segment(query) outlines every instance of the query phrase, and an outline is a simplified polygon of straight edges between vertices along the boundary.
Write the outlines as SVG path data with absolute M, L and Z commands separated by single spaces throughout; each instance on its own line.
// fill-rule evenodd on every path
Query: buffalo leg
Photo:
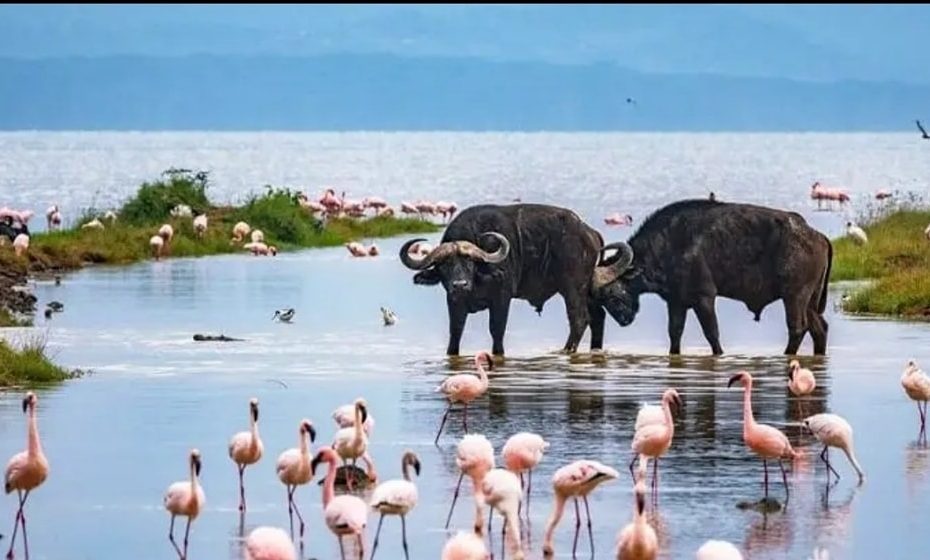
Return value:
M 809 331 L 813 340 L 814 346 L 814 355 L 826 355 L 828 324 L 821 314 L 815 309 L 809 309 L 807 313 Z
M 572 353 L 576 352 L 582 337 L 589 324 L 589 319 L 588 306 L 582 301 L 578 294 L 571 292 L 565 292 L 563 296 L 565 300 L 566 309 L 570 328 L 570 332 L 564 348 L 565 352 Z
M 509 315 L 510 303 L 510 298 L 504 300 L 495 302 L 489 309 L 490 318 L 489 319 L 489 328 L 493 343 L 492 352 L 493 355 L 504 356 L 504 347 L 503 342 Z
M 590 320 L 591 338 L 591 342 L 590 346 L 592 351 L 603 349 L 603 344 L 606 312 L 602 306 L 592 301 L 588 307 Z
M 466 309 L 451 302 L 447 302 L 449 321 L 449 342 L 447 350 L 447 355 L 453 356 L 459 354 L 460 343 L 468 314 Z
M 680 345 L 686 318 L 687 308 L 677 303 L 673 303 L 669 302 L 667 306 L 668 308 L 668 333 L 670 340 L 670 348 L 669 353 L 673 355 L 680 355 Z
M 723 352 L 719 342 L 719 336 L 718 325 L 715 310 L 715 297 L 701 297 L 694 309 L 695 313 L 701 325 L 705 337 L 710 345 L 714 355 L 721 355 Z
M 789 338 L 785 351 L 785 355 L 796 355 L 799 348 L 807 331 L 806 310 L 806 306 L 800 302 L 804 301 L 805 305 L 808 298 L 795 298 L 791 301 L 785 301 L 786 322 L 788 330 Z

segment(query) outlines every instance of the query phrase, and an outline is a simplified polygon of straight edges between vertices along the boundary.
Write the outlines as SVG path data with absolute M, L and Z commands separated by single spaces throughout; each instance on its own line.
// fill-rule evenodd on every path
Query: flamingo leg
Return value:
M 175 515 L 171 515 L 171 521 L 169 531 L 169 540 L 175 549 L 178 555 L 179 559 L 183 559 L 183 555 L 175 540 L 173 536 L 173 531 L 175 520 Z M 11 544 L 11 549 L 8 554 L 8 558 L 12 560 L 12 542 Z M 15 538 L 15 531 L 14 533 L 14 540 Z
M 189 534 L 191 522 L 191 518 L 188 516 L 187 520 L 185 533 L 184 540 L 184 546 L 182 560 L 185 560 L 187 557 L 188 544 L 189 538 Z
M 450 402 L 444 414 L 438 431 L 436 437 L 434 441 L 434 445 L 438 445 L 438 440 L 441 434 L 452 406 L 452 403 Z
M 25 560 L 29 560 L 28 540 L 26 528 L 26 522 L 24 506 L 29 494 L 28 490 L 23 497 L 21 506 L 22 512 L 20 516 L 20 520 L 22 528 L 22 536 Z
M 463 416 L 463 423 L 464 433 L 466 434 L 468 433 L 467 420 L 467 414 L 468 402 L 464 403 Z
M 530 502 L 531 488 L 532 472 L 532 468 L 528 472 L 527 495 L 526 494 L 527 512 L 527 520 L 529 523 L 530 511 Z
M 345 473 L 345 479 L 347 488 L 351 493 L 354 489 L 355 475 L 355 470 L 353 467 L 350 471 L 348 461 L 344 461 Z M 356 459 L 352 459 L 352 466 L 354 467 L 356 463 Z
M 764 496 L 766 500 L 768 497 L 768 480 L 767 461 L 763 459 L 764 469 Z
M 462 472 L 458 480 L 454 494 L 453 500 L 451 505 L 445 526 L 445 529 L 448 529 L 451 519 L 455 504 L 459 495 L 460 487 L 464 476 L 464 472 Z
M 635 454 L 629 465 L 630 475 L 631 473 L 631 479 L 632 477 L 635 481 L 634 465 L 636 462 L 638 456 L 636 455 Z
M 13 550 L 17 533 L 22 515 L 22 512 L 24 501 L 21 490 L 17 490 L 19 505 L 14 522 L 14 529 L 9 550 L 7 554 L 7 559 L 12 560 L 13 556 Z M 173 523 L 173 516 L 172 521 Z
M 575 532 L 572 557 L 575 558 L 577 549 L 578 540 L 580 533 L 580 528 L 581 524 L 580 517 L 580 511 L 577 497 L 574 499 L 576 516 L 575 517 L 576 521 L 575 526 Z
M 653 498 L 654 502 L 657 502 L 658 490 L 658 469 L 659 459 L 657 456 L 654 461 L 654 471 L 652 485 L 653 494 Z
M 507 523 L 505 518 L 502 522 L 501 546 L 501 556 L 502 560 L 506 558 L 505 553 L 506 533 L 507 527 Z
M 783 483 L 785 488 L 786 496 L 786 501 L 785 505 L 787 506 L 787 504 L 790 498 L 789 488 L 788 487 L 786 471 L 785 471 L 783 463 L 780 458 L 778 462 L 782 473 L 783 479 Z
M 828 468 L 827 479 L 829 485 L 829 476 L 831 470 L 836 477 L 838 483 L 840 477 L 839 473 L 833 468 L 829 460 L 829 455 L 828 446 L 825 446 L 822 452 L 820 458 L 824 461 Z
M 359 552 L 358 556 L 358 560 L 363 560 L 364 556 L 364 544 L 361 533 L 356 534 L 357 546 Z
M 299 522 L 299 532 L 300 540 L 302 541 L 304 536 L 305 526 L 303 519 L 296 502 L 293 497 L 296 490 L 296 484 L 291 491 L 291 502 L 293 506 L 293 510 L 297 517 Z
M 293 518 L 293 490 L 291 485 L 287 485 L 287 491 L 288 507 L 290 527 L 291 538 L 293 539 L 294 535 Z
M 590 548 L 592 559 L 594 556 L 594 545 L 592 524 L 588 502 L 585 495 L 583 499 L 585 506 L 587 521 L 587 526 L 589 534 Z
M 342 536 L 338 536 L 340 552 L 342 560 L 345 560 L 345 555 L 343 541 Z
M 378 527 L 376 531 L 375 539 L 374 539 L 372 551 L 370 559 L 373 560 L 378 544 L 379 537 L 383 522 L 384 518 L 384 514 L 382 513 L 379 520 Z
M 245 466 L 240 464 L 238 468 L 239 478 L 240 499 L 239 510 L 240 512 L 244 512 L 246 508 L 245 503 L 245 498 L 244 481 L 243 479 Z
M 408 546 L 406 537 L 405 515 L 401 515 L 402 529 L 402 541 L 405 554 L 405 560 L 409 560 L 409 555 Z

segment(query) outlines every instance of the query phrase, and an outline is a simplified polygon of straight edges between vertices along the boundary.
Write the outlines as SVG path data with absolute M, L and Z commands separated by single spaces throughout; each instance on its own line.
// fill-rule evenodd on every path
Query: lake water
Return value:
M 295 445 L 298 421 L 311 418 L 319 434 L 314 448 L 330 442 L 336 427 L 329 416 L 336 407 L 364 395 L 376 422 L 370 447 L 382 479 L 399 477 L 401 453 L 409 447 L 421 457 L 420 503 L 407 520 L 412 559 L 437 558 L 449 533 L 472 525 L 468 482 L 448 532 L 442 529 L 455 482 L 454 446 L 462 433 L 457 413 L 436 448 L 432 442 L 446 403 L 433 390 L 449 371 L 471 371 L 471 354 L 490 347 L 486 314 L 470 316 L 459 361 L 444 357 L 447 327 L 442 288 L 417 286 L 395 256 L 403 238 L 380 240 L 381 258 L 352 260 L 343 248 L 286 253 L 274 259 L 228 256 L 86 269 L 65 278 L 62 285 L 35 284 L 41 307 L 51 299 L 65 303 L 65 311 L 32 330 L 8 329 L 2 335 L 15 339 L 37 331 L 46 334 L 55 360 L 94 374 L 40 393 L 39 426 L 52 471 L 49 480 L 30 496 L 27 512 L 31 559 L 173 558 L 161 496 L 171 482 L 185 479 L 187 450 L 201 449 L 207 508 L 193 525 L 189 558 L 224 560 L 242 558 L 236 470 L 225 452 L 230 435 L 248 427 L 248 398 L 259 397 L 265 458 L 245 473 L 249 506 L 243 531 L 265 524 L 288 527 L 285 490 L 273 472 L 278 453 Z M 785 390 L 784 313 L 778 304 L 767 309 L 758 324 L 740 303 L 718 301 L 724 357 L 712 358 L 693 316 L 689 316 L 682 358 L 668 358 L 664 304 L 647 296 L 637 321 L 627 329 L 608 322 L 605 355 L 558 355 L 568 331 L 562 301 L 553 298 L 540 318 L 525 302 L 514 302 L 506 342 L 508 358 L 491 376 L 491 390 L 469 408 L 469 428 L 488 436 L 498 453 L 509 435 L 524 430 L 542 433 L 552 445 L 534 476 L 528 558 L 541 559 L 542 533 L 552 506 L 551 474 L 575 458 L 595 458 L 619 469 L 621 477 L 602 486 L 590 497 L 597 558 L 610 558 L 618 531 L 631 519 L 633 502 L 628 471 L 633 422 L 641 401 L 656 402 L 666 387 L 677 387 L 686 404 L 670 452 L 661 460 L 657 525 L 665 559 L 689 558 L 707 538 L 730 539 L 751 559 L 807 559 L 816 544 L 829 548 L 834 559 L 924 559 L 930 540 L 930 450 L 917 443 L 917 408 L 904 395 L 898 380 L 908 357 L 926 362 L 930 325 L 847 318 L 832 311 L 836 290 L 829 305 L 830 340 L 827 358 L 802 360 L 818 377 L 816 394 L 800 403 Z M 716 191 L 718 196 L 797 209 L 828 234 L 842 229 L 843 213 L 814 212 L 806 193 L 812 180 L 849 187 L 859 208 L 877 188 L 923 191 L 927 161 L 909 135 L 141 134 L 0 134 L 0 203 L 42 209 L 55 199 L 72 213 L 97 199 L 118 201 L 139 182 L 172 165 L 214 170 L 216 198 L 230 200 L 265 181 L 316 190 L 327 184 L 394 200 L 423 197 L 470 203 L 517 198 L 563 204 L 576 209 L 610 238 L 625 238 L 630 230 L 606 230 L 600 219 L 610 211 L 628 211 L 637 218 L 671 200 Z M 755 418 L 783 429 L 806 456 L 789 471 L 791 498 L 786 511 L 767 515 L 738 509 L 737 503 L 761 498 L 762 463 L 742 445 L 742 391 L 725 384 L 741 368 L 753 373 Z M 842 453 L 830 454 L 843 479 L 827 495 L 819 447 L 798 428 L 802 416 L 825 410 L 844 415 L 855 428 L 857 452 L 869 479 L 860 488 Z M 315 482 L 296 491 L 308 525 L 303 558 L 337 559 L 338 545 L 323 523 L 320 489 Z M 10 457 L 25 445 L 25 421 L 16 391 L 0 394 L 0 456 Z M 377 558 L 401 558 L 399 521 L 386 520 Z M 556 558 L 570 558 L 574 520 L 569 508 L 556 535 Z M 0 545 L 7 546 L 16 503 L 9 495 L 0 506 Z M 192 334 L 221 332 L 246 342 L 194 343 Z M 271 322 L 274 309 L 296 307 L 293 325 Z M 380 305 L 396 310 L 400 322 L 391 328 L 381 325 Z M 776 468 L 771 492 L 784 496 Z M 586 537 L 581 536 L 578 557 L 588 558 Z M 369 516 L 368 550 L 378 519 Z

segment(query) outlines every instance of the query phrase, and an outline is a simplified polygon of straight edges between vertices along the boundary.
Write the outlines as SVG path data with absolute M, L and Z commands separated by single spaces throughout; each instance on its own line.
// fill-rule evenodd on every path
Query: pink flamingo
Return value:
M 342 206 L 341 201 L 336 197 L 335 192 L 332 188 L 328 188 L 325 192 L 323 196 L 318 202 L 325 207 L 330 212 L 334 211 L 338 211 Z
M 653 494 L 656 495 L 658 491 L 658 466 L 659 458 L 667 452 L 672 442 L 674 434 L 674 421 L 672 415 L 671 406 L 674 405 L 677 413 L 681 410 L 682 401 L 677 391 L 670 388 L 663 393 L 661 404 L 662 415 L 661 420 L 657 421 L 651 407 L 643 407 L 638 415 L 635 434 L 631 445 L 634 455 L 629 466 L 631 477 L 634 473 L 633 467 L 637 457 L 646 457 L 655 459 L 652 486 Z
M 920 421 L 920 436 L 925 436 L 926 430 L 927 405 L 930 400 L 930 378 L 918 366 L 915 360 L 911 359 L 908 362 L 904 372 L 901 378 L 901 384 L 904 389 L 907 396 L 917 403 Z
M 364 545 L 363 534 L 366 527 L 368 510 L 364 501 L 356 496 L 348 495 L 335 496 L 334 486 L 339 457 L 331 447 L 322 447 L 313 460 L 312 467 L 314 471 L 318 464 L 325 461 L 329 466 L 324 485 L 323 496 L 324 518 L 328 527 L 339 540 L 341 556 L 345 560 L 345 554 L 343 546 L 343 537 L 349 535 L 355 535 L 357 542 L 360 560 L 364 557 Z
M 57 204 L 48 208 L 46 212 L 47 223 L 47 227 L 48 231 L 53 231 L 60 228 L 61 222 L 61 214 Z
M 519 512 L 519 506 L 522 496 L 522 488 L 519 480 L 515 474 L 508 470 L 499 468 L 495 468 L 488 472 L 482 482 L 482 494 L 486 503 L 490 506 L 488 521 L 488 534 L 490 540 L 491 532 L 491 523 L 493 511 L 497 510 L 504 518 L 503 533 L 505 537 L 509 535 L 511 554 L 513 560 L 524 560 L 524 555 L 521 544 L 521 538 Z
M 285 531 L 279 528 L 262 526 L 254 529 L 247 538 L 245 544 L 245 560 L 297 560 L 297 556 L 292 542 Z
M 279 480 L 286 485 L 291 534 L 293 537 L 293 514 L 296 512 L 300 525 L 300 537 L 303 538 L 305 525 L 296 503 L 294 496 L 297 486 L 309 483 L 314 475 L 314 469 L 309 450 L 309 445 L 315 440 L 316 432 L 310 420 L 301 420 L 299 431 L 299 448 L 292 448 L 285 451 L 278 457 L 276 470 Z
M 381 515 L 375 537 L 371 555 L 373 560 L 378 544 L 378 540 L 385 515 L 399 515 L 402 523 L 402 539 L 405 557 L 409 560 L 409 554 L 406 538 L 405 517 L 416 505 L 418 501 L 418 494 L 416 485 L 411 481 L 409 467 L 413 467 L 415 472 L 419 477 L 421 466 L 418 457 L 411 451 L 406 451 L 402 458 L 402 467 L 403 479 L 386 481 L 375 488 L 370 503 L 371 507 L 379 511 Z
M 359 397 L 354 403 L 354 409 L 355 419 L 352 426 L 340 429 L 334 436 L 332 446 L 347 465 L 349 460 L 355 464 L 359 458 L 363 458 L 368 466 L 368 477 L 373 484 L 377 477 L 371 457 L 368 453 L 368 438 L 362 428 L 367 420 L 367 402 Z M 356 473 L 352 469 L 352 475 L 346 477 L 347 486 L 351 491 Z
M 551 445 L 536 433 L 522 432 L 514 435 L 509 438 L 502 449 L 502 457 L 506 468 L 512 472 L 519 474 L 521 489 L 524 487 L 523 472 L 528 472 L 528 481 L 526 488 L 527 517 L 529 517 L 529 508 L 531 489 L 532 470 L 538 465 L 542 458 L 545 450 Z
M 205 504 L 205 495 L 198 479 L 201 469 L 201 456 L 199 450 L 193 449 L 189 453 L 190 480 L 176 482 L 170 485 L 164 497 L 164 506 L 171 515 L 171 521 L 169 531 L 169 540 L 177 552 L 180 559 L 184 560 L 187 556 L 189 533 L 192 521 L 196 519 Z M 174 539 L 173 530 L 175 519 L 178 515 L 187 517 L 187 522 L 183 544 L 184 548 L 182 552 Z
M 408 202 L 401 202 L 401 212 L 406 215 L 419 214 L 419 210 L 417 209 L 416 205 Z
M 14 250 L 14 254 L 18 257 L 22 257 L 27 254 L 30 243 L 30 236 L 26 234 L 20 233 L 15 238 L 12 245 Z
M 645 496 L 646 488 L 644 480 L 646 470 L 644 466 L 638 471 L 634 488 L 635 499 L 634 520 L 625 526 L 618 535 L 617 552 L 617 560 L 656 560 L 658 549 L 658 539 L 655 531 L 649 524 L 645 515 Z
M 332 417 L 336 423 L 340 428 L 352 428 L 355 424 L 355 403 L 351 403 L 340 406 L 333 412 Z M 363 428 L 367 436 L 370 436 L 374 426 L 375 422 L 372 415 L 368 412 L 366 407 L 366 419 L 363 423 Z
M 368 252 L 365 247 L 361 243 L 355 242 L 350 242 L 345 245 L 347 249 L 353 257 L 363 257 L 368 256 Z
M 446 542 L 442 552 L 441 560 L 489 560 L 490 556 L 483 540 L 474 533 L 460 531 L 453 537 Z
M 495 467 L 495 458 L 492 444 L 483 435 L 471 434 L 466 434 L 459 442 L 456 453 L 456 463 L 460 471 L 460 475 L 456 487 L 445 526 L 448 530 L 452 515 L 459 493 L 463 478 L 467 475 L 472 481 L 476 505 L 475 533 L 481 535 L 483 530 L 483 520 L 482 509 L 483 499 L 481 483 L 488 472 Z
M 616 226 L 631 226 L 633 223 L 633 219 L 631 215 L 627 214 L 622 216 L 618 213 L 614 213 L 604 218 L 605 225 Z
M 708 540 L 699 548 L 696 554 L 696 560 L 743 560 L 743 557 L 739 550 L 730 542 L 718 540 Z
M 578 460 L 557 470 L 552 477 L 553 488 L 555 493 L 555 505 L 546 527 L 543 550 L 546 557 L 551 557 L 553 553 L 553 538 L 554 532 L 563 514 L 566 501 L 570 498 L 574 498 L 576 518 L 574 542 L 572 556 L 574 557 L 577 550 L 578 538 L 580 533 L 581 519 L 578 498 L 582 499 L 585 506 L 591 551 L 594 556 L 594 546 L 592 525 L 587 496 L 599 485 L 610 480 L 616 479 L 620 476 L 617 471 L 599 462 L 591 460 Z
M 263 454 L 263 444 L 259 436 L 258 425 L 259 410 L 257 398 L 252 398 L 249 403 L 250 430 L 236 433 L 232 438 L 228 447 L 229 456 L 237 466 L 239 478 L 240 501 L 239 511 L 244 512 L 246 508 L 245 494 L 243 477 L 246 466 L 255 464 L 260 460 Z
M 488 352 L 482 351 L 476 355 L 474 359 L 479 377 L 469 374 L 458 374 L 447 378 L 436 388 L 436 392 L 443 392 L 450 402 L 443 417 L 433 444 L 437 444 L 450 411 L 454 403 L 460 403 L 464 404 L 463 421 L 464 430 L 467 434 L 467 407 L 469 403 L 487 392 L 489 385 L 488 375 L 482 364 L 482 358 L 488 362 L 488 370 L 493 371 L 493 359 Z
M 812 372 L 806 368 L 801 368 L 797 359 L 790 361 L 788 373 L 789 378 L 788 387 L 792 394 L 796 396 L 803 396 L 808 395 L 813 392 L 816 386 L 816 381 Z
M 9 494 L 16 489 L 18 496 L 18 508 L 14 522 L 14 529 L 7 555 L 7 559 L 12 559 L 18 526 L 22 525 L 24 548 L 25 555 L 28 559 L 28 545 L 24 507 L 31 491 L 38 487 L 47 479 L 49 472 L 49 463 L 42 450 L 37 424 L 36 409 L 38 399 L 34 392 L 29 391 L 21 403 L 24 414 L 28 412 L 27 431 L 27 445 L 25 451 L 17 453 L 9 460 L 5 473 L 5 492 Z
M 452 217 L 458 209 L 456 204 L 453 202 L 448 202 L 442 201 L 435 204 L 435 208 L 436 212 L 442 215 L 445 222 Z
M 865 475 L 858 461 L 855 456 L 853 442 L 853 430 L 847 421 L 839 415 L 827 413 L 822 413 L 805 418 L 804 424 L 824 447 L 820 457 L 828 467 L 827 478 L 828 485 L 830 470 L 834 473 L 838 481 L 840 477 L 829 461 L 829 447 L 835 447 L 841 449 L 846 455 L 859 477 L 859 484 L 863 483 Z
M 382 209 L 386 208 L 388 205 L 386 201 L 382 198 L 378 197 L 367 197 L 362 200 L 362 204 L 367 208 L 373 208 L 376 210 L 376 214 Z
M 787 481 L 787 476 L 781 459 L 792 459 L 799 458 L 800 454 L 794 450 L 785 434 L 771 426 L 756 423 L 754 419 L 751 402 L 752 378 L 750 374 L 744 371 L 732 376 L 728 383 L 728 388 L 737 382 L 742 382 L 744 389 L 744 421 L 743 438 L 746 445 L 755 453 L 763 459 L 765 498 L 768 499 L 768 481 L 767 460 L 777 460 L 783 476 L 783 481 L 786 493 L 786 504 L 790 496 Z

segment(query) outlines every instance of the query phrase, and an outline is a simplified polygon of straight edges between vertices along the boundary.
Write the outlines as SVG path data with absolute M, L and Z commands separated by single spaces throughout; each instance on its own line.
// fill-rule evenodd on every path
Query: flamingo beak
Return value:
M 674 397 L 674 401 L 676 408 L 676 414 L 680 414 L 682 411 L 684 407 L 684 405 L 683 401 L 680 396 L 676 394 Z
M 360 409 L 361 417 L 362 424 L 364 424 L 367 420 L 368 415 L 366 406 L 362 404 L 359 404 L 358 407 Z
M 195 473 L 198 477 L 199 476 L 201 471 L 202 465 L 201 460 L 199 456 L 193 456 L 192 460 L 194 467 Z
M 257 422 L 259 418 L 259 412 L 257 404 L 252 404 L 251 407 L 251 411 L 253 420 Z
M 733 384 L 742 379 L 742 373 L 734 375 L 730 378 L 727 387 L 730 388 Z
M 320 463 L 324 460 L 322 451 L 313 458 L 311 465 L 311 473 L 315 473 Z
M 22 404 L 22 410 L 24 414 L 26 412 L 30 401 L 29 397 L 27 397 L 23 399 Z
M 421 469 L 421 465 L 419 460 L 415 458 L 412 464 L 413 464 L 414 469 L 417 476 L 420 476 Z
M 315 442 L 316 435 L 316 431 L 312 424 L 308 423 L 307 422 L 304 426 L 305 431 L 309 434 L 311 443 Z
M 636 491 L 636 502 L 638 511 L 641 516 L 645 510 L 645 497 L 644 493 L 640 491 Z

